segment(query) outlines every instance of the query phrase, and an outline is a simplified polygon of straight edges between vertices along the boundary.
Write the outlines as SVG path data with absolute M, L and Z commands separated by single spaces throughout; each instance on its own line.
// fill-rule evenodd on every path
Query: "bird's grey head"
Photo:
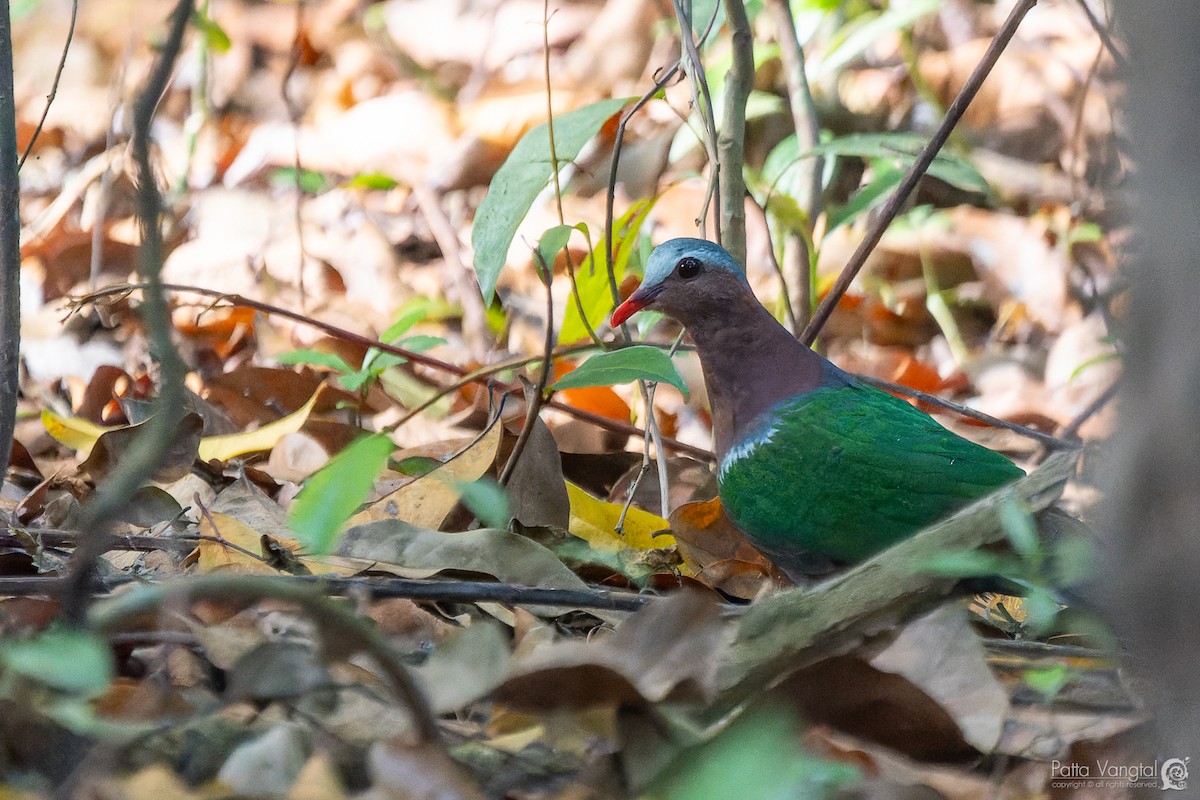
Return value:
M 691 320 L 710 311 L 723 297 L 749 290 L 748 282 L 741 267 L 728 252 L 718 245 L 701 239 L 676 238 L 655 247 L 647 261 L 644 280 L 638 289 L 613 312 L 612 325 L 619 325 L 642 308 L 654 307 L 688 325 Z
M 653 250 L 646 264 L 643 286 L 658 286 L 673 273 L 683 268 L 686 275 L 690 265 L 685 263 L 685 259 L 693 259 L 700 263 L 694 265 L 701 268 L 718 269 L 731 273 L 746 282 L 745 274 L 740 266 L 726 250 L 719 245 L 705 240 L 693 238 L 676 238 L 663 243 Z

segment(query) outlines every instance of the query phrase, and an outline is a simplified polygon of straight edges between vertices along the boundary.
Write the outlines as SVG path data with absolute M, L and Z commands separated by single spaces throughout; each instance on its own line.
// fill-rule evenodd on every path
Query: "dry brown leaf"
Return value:
M 460 493 L 455 487 L 455 482 L 467 482 L 477 480 L 487 472 L 495 460 L 504 427 L 494 420 L 490 427 L 469 446 L 431 472 L 403 486 L 373 503 L 348 521 L 347 526 L 355 526 L 378 520 L 401 520 L 417 527 L 436 530 L 457 503 Z

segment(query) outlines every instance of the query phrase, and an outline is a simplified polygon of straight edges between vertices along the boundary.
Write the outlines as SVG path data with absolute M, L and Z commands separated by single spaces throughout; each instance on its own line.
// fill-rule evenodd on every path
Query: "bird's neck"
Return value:
M 781 401 L 816 389 L 832 381 L 837 382 L 840 374 L 833 365 L 801 343 L 786 329 L 751 295 L 747 295 L 746 302 L 739 302 L 718 320 L 709 318 L 708 324 L 690 326 L 704 373 L 712 413 L 717 457 L 722 460 L 730 448 L 750 432 L 763 413 Z

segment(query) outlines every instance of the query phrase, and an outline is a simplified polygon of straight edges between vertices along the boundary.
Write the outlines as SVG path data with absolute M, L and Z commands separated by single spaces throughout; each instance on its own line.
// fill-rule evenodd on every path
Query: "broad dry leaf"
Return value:
M 774 584 L 776 579 L 786 580 L 766 557 L 761 554 L 733 524 L 724 513 L 718 497 L 711 500 L 686 503 L 673 511 L 670 518 L 670 526 L 678 542 L 678 549 L 690 574 L 706 585 L 741 598 L 754 598 L 765 588 Z
M 200 531 L 203 536 L 221 540 L 203 539 L 198 546 L 199 555 L 198 570 L 202 573 L 224 570 L 256 574 L 276 574 L 276 570 L 260 559 L 248 553 L 260 554 L 262 549 L 262 534 L 235 518 L 215 512 L 203 514 L 200 523 Z M 294 551 L 299 548 L 299 543 L 292 539 L 291 542 L 280 542 Z
M 952 716 L 966 741 L 982 753 L 992 753 L 1000 739 L 1009 705 L 1007 692 L 998 683 L 989 667 L 980 641 L 971 629 L 964 609 L 956 604 L 946 604 L 908 623 L 885 649 L 869 661 L 877 669 L 903 676 L 932 698 Z
M 588 643 L 575 640 L 551 641 L 533 646 L 526 655 L 518 660 L 509 676 L 494 694 L 499 701 L 520 708 L 586 707 L 647 701 L 712 699 L 721 656 L 733 634 L 732 626 L 726 623 L 713 594 L 699 591 L 682 591 L 652 603 L 620 624 L 614 634 Z
M 379 520 L 401 520 L 419 528 L 437 529 L 459 500 L 460 493 L 455 484 L 478 480 L 486 473 L 495 460 L 502 434 L 502 426 L 494 419 L 490 426 L 469 447 L 434 470 L 385 496 L 351 518 L 346 525 L 352 527 Z
M 269 450 L 285 435 L 297 432 L 305 423 L 321 395 L 323 388 L 319 387 L 309 400 L 297 411 L 255 430 L 228 435 L 208 437 L 201 440 L 199 448 L 199 458 L 206 462 L 211 460 L 226 461 L 237 456 L 249 453 Z
M 618 552 L 625 549 L 648 550 L 674 547 L 677 541 L 669 532 L 670 524 L 661 517 L 634 507 L 629 507 L 622 533 L 617 533 L 616 526 L 623 510 L 623 505 L 598 500 L 568 480 L 566 485 L 571 507 L 569 532 L 588 542 L 593 549 L 604 552 Z
M 55 440 L 69 448 L 78 452 L 81 457 L 86 458 L 97 440 L 104 433 L 117 428 L 101 426 L 77 416 L 64 417 L 49 409 L 42 409 L 41 420 L 46 430 Z

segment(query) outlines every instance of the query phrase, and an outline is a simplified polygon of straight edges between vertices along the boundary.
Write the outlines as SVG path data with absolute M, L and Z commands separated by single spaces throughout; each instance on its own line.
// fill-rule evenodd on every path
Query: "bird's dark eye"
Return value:
M 697 259 L 690 257 L 685 257 L 678 262 L 676 270 L 680 278 L 687 280 L 696 277 L 701 271 L 701 264 Z

